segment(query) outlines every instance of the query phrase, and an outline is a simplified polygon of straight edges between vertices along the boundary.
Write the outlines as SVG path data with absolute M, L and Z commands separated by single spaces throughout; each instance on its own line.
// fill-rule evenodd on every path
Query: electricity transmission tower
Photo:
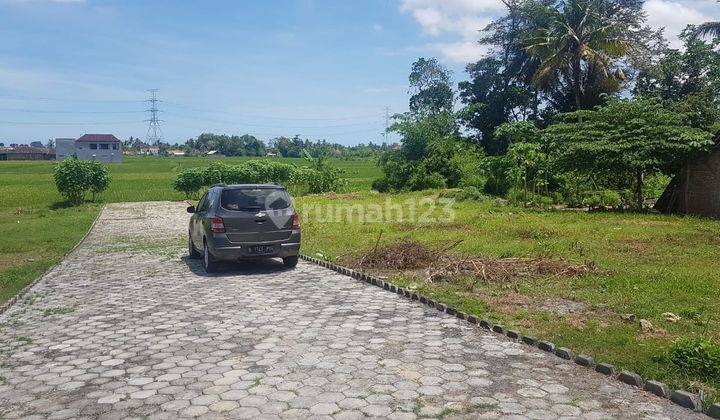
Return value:
M 147 91 L 151 94 L 150 99 L 146 100 L 150 105 L 149 109 L 145 110 L 150 113 L 150 118 L 144 121 L 149 123 L 148 129 L 146 137 L 146 141 L 148 144 L 157 145 L 163 140 L 163 133 L 160 124 L 163 121 L 158 118 L 158 115 L 161 111 L 157 108 L 157 104 L 162 101 L 157 99 L 157 93 L 158 89 L 151 89 Z

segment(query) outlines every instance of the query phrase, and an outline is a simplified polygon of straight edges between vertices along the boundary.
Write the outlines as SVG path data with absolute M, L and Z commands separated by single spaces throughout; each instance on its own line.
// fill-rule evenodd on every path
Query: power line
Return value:
M 177 113 L 165 111 L 165 114 L 193 120 L 235 125 L 243 125 L 251 127 L 272 128 L 310 129 L 317 128 L 339 128 L 359 126 L 366 126 L 370 124 L 368 122 L 347 124 L 324 125 L 304 126 L 289 126 L 281 125 L 261 124 L 247 123 L 239 121 L 226 120 L 220 119 L 199 117 L 193 116 L 187 116 Z
M 288 121 L 339 121 L 371 119 L 377 119 L 376 115 L 368 114 L 349 117 L 289 117 L 267 116 L 243 113 L 244 117 L 260 119 Z M 177 103 L 169 102 L 164 102 L 165 106 L 174 107 L 196 112 L 208 113 L 226 115 L 232 117 L 236 114 L 214 110 L 210 111 Z
M 146 102 L 143 100 L 106 100 L 84 99 L 60 98 L 47 97 L 43 97 L 23 95 L 0 94 L 0 98 L 5 98 L 9 99 L 22 100 L 50 101 L 72 102 L 91 103 L 139 103 Z
M 0 121 L 0 124 L 15 125 L 44 125 L 51 126 L 58 125 L 56 126 L 65 125 L 71 126 L 78 125 L 101 125 L 124 124 L 136 124 L 141 121 L 135 120 L 131 121 L 118 121 L 96 122 L 43 122 L 21 121 Z
M 128 114 L 143 113 L 146 111 L 76 111 L 54 110 L 42 110 L 28 109 L 6 108 L 0 108 L 0 111 L 7 112 L 37 113 L 40 114 Z
M 150 103 L 150 108 L 146 111 L 150 113 L 150 119 L 145 121 L 149 123 L 148 130 L 146 137 L 147 143 L 157 145 L 163 140 L 163 133 L 160 124 L 161 120 L 157 117 L 160 111 L 157 107 L 157 103 L 160 102 L 157 98 L 157 93 L 158 89 L 150 89 L 151 97 L 146 101 Z

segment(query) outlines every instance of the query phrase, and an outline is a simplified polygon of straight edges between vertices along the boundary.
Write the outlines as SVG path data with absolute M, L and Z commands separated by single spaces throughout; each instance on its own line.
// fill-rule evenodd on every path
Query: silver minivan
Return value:
M 229 185 L 220 184 L 208 189 L 196 206 L 188 206 L 187 211 L 192 214 L 189 224 L 188 248 L 190 258 L 203 258 L 203 264 L 206 272 L 217 272 L 219 261 L 233 261 L 263 258 L 282 258 L 285 267 L 293 267 L 297 265 L 300 249 L 301 238 L 299 216 L 292 204 L 290 196 L 284 187 L 276 184 L 251 184 Z

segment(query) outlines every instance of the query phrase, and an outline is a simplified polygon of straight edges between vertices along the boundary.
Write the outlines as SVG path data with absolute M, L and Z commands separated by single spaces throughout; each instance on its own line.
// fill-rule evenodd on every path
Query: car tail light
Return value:
M 300 230 L 299 214 L 296 211 L 293 215 L 293 219 L 292 228 L 294 230 Z
M 225 233 L 225 228 L 223 219 L 220 217 L 216 216 L 211 219 L 211 229 L 213 233 Z

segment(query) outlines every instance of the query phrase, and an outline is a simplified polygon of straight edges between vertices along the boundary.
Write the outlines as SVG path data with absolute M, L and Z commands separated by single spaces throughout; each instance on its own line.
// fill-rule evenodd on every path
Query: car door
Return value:
M 207 205 L 207 191 L 201 198 L 198 202 L 195 213 L 191 216 L 190 229 L 191 234 L 193 242 L 197 248 L 198 244 L 202 244 L 203 232 L 202 233 L 203 225 L 202 219 L 203 217 L 203 213 L 207 210 L 203 210 Z

